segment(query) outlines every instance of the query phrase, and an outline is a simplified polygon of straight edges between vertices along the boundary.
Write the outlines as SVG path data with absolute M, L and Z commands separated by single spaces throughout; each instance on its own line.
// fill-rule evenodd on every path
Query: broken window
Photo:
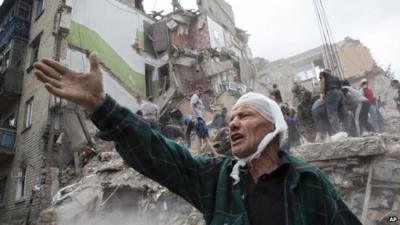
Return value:
M 314 61 L 313 62 L 313 63 L 315 70 L 317 76 L 324 68 L 325 70 L 325 67 L 324 63 L 323 58 L 319 58 L 321 59 L 318 59 Z
M 16 185 L 16 200 L 21 200 L 25 195 L 26 177 L 26 167 L 18 169 L 15 171 Z
M 168 64 L 164 66 L 159 68 L 159 95 L 163 94 L 164 93 L 169 90 L 170 84 L 169 68 Z
M 13 114 L 11 114 L 5 121 L 4 119 L 3 126 L 6 128 L 15 128 L 16 126 L 16 120 L 14 112 Z
M 32 42 L 30 45 L 31 54 L 30 55 L 30 65 L 31 65 L 35 62 L 36 62 L 38 58 L 39 50 L 41 35 L 43 33 L 40 33 Z
M 145 21 L 143 21 L 144 36 L 144 51 L 150 54 L 154 54 L 153 47 L 152 37 L 151 24 Z
M 161 23 L 156 23 L 152 25 L 151 33 L 151 37 L 154 51 L 156 54 L 161 53 L 167 51 L 169 47 L 168 28 L 165 22 L 159 22 Z
M 33 97 L 27 101 L 25 105 L 25 120 L 24 127 L 26 128 L 31 126 L 32 124 L 32 115 L 33 101 Z
M 0 177 L 0 205 L 5 203 L 6 186 L 7 178 L 8 177 L 3 176 L 4 177 Z
M 145 75 L 146 93 L 146 97 L 152 96 L 153 94 L 153 87 L 152 89 L 153 83 L 153 79 L 154 67 L 148 64 L 146 64 L 145 67 Z

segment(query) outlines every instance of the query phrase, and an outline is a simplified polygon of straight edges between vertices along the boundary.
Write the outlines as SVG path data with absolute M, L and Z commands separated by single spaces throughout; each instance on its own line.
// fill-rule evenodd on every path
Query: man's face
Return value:
M 241 106 L 232 111 L 231 114 L 229 126 L 230 130 L 230 138 L 233 155 L 234 155 L 240 158 L 245 158 L 253 154 L 257 149 L 258 145 L 267 133 L 269 133 L 274 130 L 274 124 L 268 121 L 262 117 L 259 113 L 254 110 L 250 108 L 245 106 Z
M 203 94 L 203 89 L 197 89 L 197 94 L 200 98 Z

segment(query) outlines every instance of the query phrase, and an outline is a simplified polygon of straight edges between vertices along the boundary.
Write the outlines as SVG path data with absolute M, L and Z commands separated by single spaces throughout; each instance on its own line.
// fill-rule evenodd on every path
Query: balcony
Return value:
M 19 69 L 13 68 L 6 68 L 0 70 L 0 97 L 1 101 L 0 108 L 0 112 L 6 108 L 9 107 L 10 104 L 14 104 L 18 99 L 21 94 L 22 90 L 22 85 L 23 73 L 24 72 Z
M 16 131 L 11 129 L 1 128 L 0 129 L 0 163 L 1 163 L 5 160 L 14 156 L 15 145 Z
M 0 33 L 0 47 L 9 42 L 10 39 L 15 37 L 23 39 L 27 39 L 29 38 L 29 34 L 30 26 L 29 22 L 24 21 L 20 19 L 14 18 L 12 21 L 8 22 L 6 26 L 4 27 Z

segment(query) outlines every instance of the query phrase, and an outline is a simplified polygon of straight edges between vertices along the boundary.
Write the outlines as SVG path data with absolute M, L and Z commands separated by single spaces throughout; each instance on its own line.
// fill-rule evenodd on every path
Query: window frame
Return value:
M 30 62 L 29 66 L 31 66 L 37 61 L 39 54 L 41 39 L 42 33 L 44 32 L 42 32 L 38 34 L 30 44 L 29 46 L 30 54 L 30 58 L 29 62 Z
M 24 168 L 19 168 L 18 171 L 19 169 L 22 173 L 20 177 L 16 177 L 15 195 L 15 200 L 17 201 L 21 201 L 25 200 L 26 192 L 26 175 L 27 169 L 26 167 Z
M 36 0 L 35 3 L 35 17 L 36 19 L 40 17 L 43 13 L 45 8 L 44 5 L 45 7 L 45 0 Z
M 32 96 L 30 99 L 25 102 L 25 109 L 24 124 L 24 128 L 30 128 L 32 125 L 33 107 L 33 102 L 34 98 Z
M 31 10 L 32 12 L 31 8 L 32 6 L 28 3 L 23 1 L 19 1 L 18 6 L 16 9 L 16 17 L 22 20 L 26 21 L 30 21 L 31 15 Z M 25 17 L 20 15 L 21 10 L 23 10 L 27 12 L 28 13 L 26 17 L 25 19 Z

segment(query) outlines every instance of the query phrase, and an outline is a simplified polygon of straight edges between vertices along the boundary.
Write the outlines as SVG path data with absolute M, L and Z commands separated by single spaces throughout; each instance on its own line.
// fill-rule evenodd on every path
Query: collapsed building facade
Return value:
M 101 61 L 106 92 L 124 106 L 134 111 L 138 109 L 141 99 L 153 95 L 162 112 L 163 120 L 168 121 L 171 109 L 178 109 L 184 114 L 190 113 L 188 98 L 200 84 L 208 91 L 204 98 L 207 108 L 206 119 L 210 119 L 214 110 L 224 107 L 230 108 L 238 97 L 249 90 L 257 90 L 261 82 L 256 82 L 256 69 L 251 62 L 251 52 L 247 45 L 248 34 L 235 26 L 232 8 L 224 0 L 198 1 L 198 11 L 186 10 L 174 1 L 174 11 L 164 16 L 161 12 L 145 13 L 140 0 L 84 0 L 79 1 L 5 0 L 0 8 L 0 55 L 1 61 L 0 78 L 0 123 L 0 224 L 80 224 L 117 206 L 128 208 L 127 214 L 115 214 L 121 218 L 132 212 L 134 218 L 145 215 L 137 224 L 202 224 L 203 220 L 197 211 L 159 185 L 141 176 L 124 165 L 112 147 L 93 138 L 96 130 L 88 120 L 87 114 L 75 106 L 50 95 L 32 74 L 32 64 L 39 58 L 53 58 L 76 70 L 85 71 L 89 69 L 88 52 L 96 51 Z M 81 154 L 94 147 L 99 155 L 82 168 Z M 81 208 L 88 209 L 84 219 L 79 217 Z M 372 155 L 385 154 L 380 147 Z M 127 201 L 127 196 L 141 199 L 138 201 Z M 103 221 L 99 219 L 90 221 L 99 225 Z M 311 161 L 319 161 L 315 158 L 305 158 Z M 118 218 L 109 215 L 113 222 Z M 266 81 L 267 85 L 275 81 Z M 391 196 L 399 194 L 394 191 Z
M 76 70 L 89 71 L 88 52 L 96 51 L 101 61 L 105 90 L 122 105 L 135 112 L 145 97 L 153 96 L 162 111 L 164 121 L 169 121 L 169 112 L 173 109 L 180 109 L 183 114 L 189 113 L 187 97 L 193 93 L 198 85 L 202 85 L 207 91 L 204 102 L 214 107 L 208 107 L 206 115 L 209 119 L 222 102 L 228 107 L 254 84 L 255 68 L 251 63 L 251 51 L 247 45 L 248 33 L 235 27 L 233 9 L 224 1 L 198 1 L 198 11 L 186 10 L 174 1 L 174 11 L 166 15 L 159 12 L 145 13 L 142 2 L 137 0 L 90 0 L 80 1 L 60 0 L 54 1 L 32 0 L 5 0 L 0 7 L 0 59 L 1 63 L 0 76 L 0 96 L 1 100 L 0 109 L 0 224 L 30 224 L 36 222 L 40 212 L 49 206 L 52 198 L 58 190 L 71 182 L 65 175 L 79 176 L 81 172 L 81 153 L 95 144 L 92 137 L 96 130 L 88 120 L 88 115 L 78 107 L 49 94 L 33 74 L 32 66 L 35 61 L 42 58 L 52 58 Z
M 324 47 L 320 46 L 315 48 L 291 57 L 270 62 L 262 58 L 255 58 L 254 61 L 257 67 L 258 75 L 258 83 L 254 90 L 265 93 L 269 93 L 272 89 L 272 84 L 276 83 L 278 86 L 286 88 L 280 88 L 285 102 L 292 103 L 293 95 L 291 92 L 295 83 L 299 83 L 312 92 L 319 92 L 319 72 L 326 68 L 328 68 L 324 54 Z M 362 79 L 366 78 L 369 82 L 369 86 L 374 90 L 375 95 L 380 97 L 382 102 L 385 102 L 389 108 L 395 107 L 393 100 L 395 96 L 395 91 L 389 91 L 391 78 L 387 76 L 387 72 L 377 65 L 371 54 L 369 49 L 358 40 L 356 40 L 348 37 L 336 44 L 338 51 L 339 62 L 343 68 L 344 78 L 348 80 L 353 85 L 358 88 Z

